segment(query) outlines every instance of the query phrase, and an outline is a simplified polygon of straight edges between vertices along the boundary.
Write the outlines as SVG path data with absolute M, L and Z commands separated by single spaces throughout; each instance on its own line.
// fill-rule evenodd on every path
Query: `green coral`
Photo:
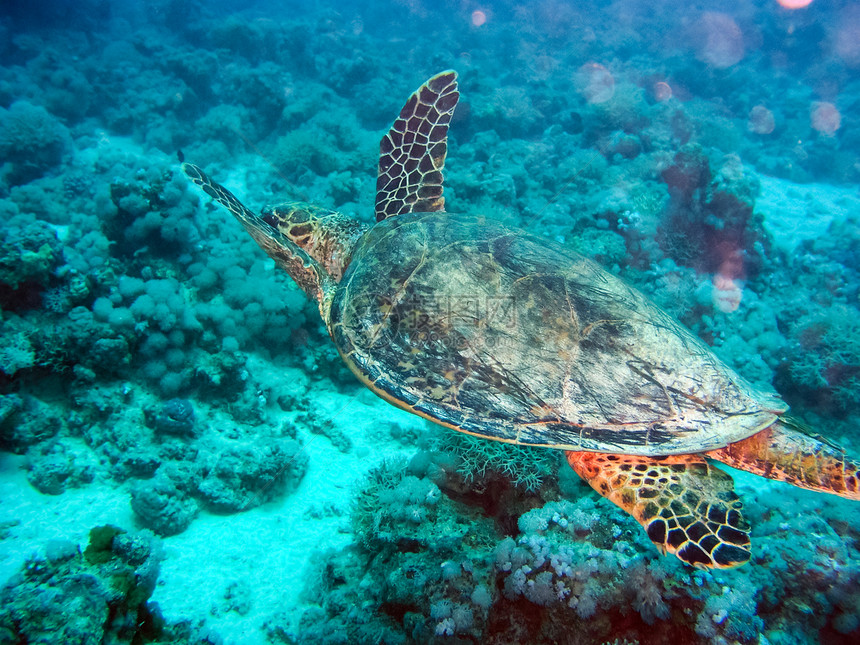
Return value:
M 65 540 L 53 541 L 45 547 L 45 557 L 35 555 L 27 560 L 21 572 L 0 588 L 0 643 L 125 643 L 168 642 L 160 637 L 162 622 L 158 613 L 150 611 L 147 602 L 155 588 L 158 576 L 161 553 L 158 542 L 144 534 L 130 534 L 116 527 L 107 525 L 93 528 L 90 533 L 90 543 L 81 555 L 77 545 Z
M 401 459 L 387 460 L 370 470 L 357 491 L 351 512 L 351 519 L 354 531 L 366 545 L 381 543 L 396 544 L 404 541 L 424 543 L 431 539 L 436 527 L 437 505 L 443 497 L 437 485 L 428 479 L 408 474 L 406 462 Z M 444 503 L 451 503 L 445 498 Z
M 89 535 L 89 543 L 83 553 L 85 559 L 91 564 L 102 564 L 108 562 L 113 556 L 112 547 L 114 538 L 125 531 L 113 525 L 102 525 L 91 528 Z
M 18 332 L 10 335 L 6 335 L 3 339 L 3 344 L 0 348 L 0 371 L 10 377 L 14 376 L 18 371 L 34 367 L 35 361 L 35 353 L 32 345 L 26 334 L 22 332 Z
M 51 271 L 56 261 L 55 253 L 48 243 L 43 243 L 35 251 L 24 248 L 20 245 L 5 243 L 0 246 L 3 252 L 0 261 L 0 283 L 6 284 L 16 290 L 23 282 L 35 282 L 43 285 L 47 283 L 51 275 Z
M 828 392 L 835 403 L 846 408 L 856 403 L 860 395 L 860 316 L 855 308 L 845 305 L 836 305 L 824 311 L 819 311 L 800 318 L 792 328 L 792 335 L 794 342 L 794 355 L 789 367 L 790 375 L 797 385 L 810 390 Z
M 624 262 L 627 252 L 624 238 L 616 232 L 593 227 L 588 227 L 575 236 L 568 245 L 571 249 L 596 260 L 603 264 L 610 266 L 614 264 L 620 264 Z
M 439 451 L 450 453 L 456 456 L 459 462 L 457 469 L 463 475 L 467 482 L 486 479 L 494 473 L 510 480 L 513 485 L 530 493 L 535 492 L 540 488 L 545 475 L 556 471 L 558 467 L 557 452 L 543 448 L 537 448 L 526 446 L 517 446 L 470 436 L 461 432 L 440 432 L 435 448 Z

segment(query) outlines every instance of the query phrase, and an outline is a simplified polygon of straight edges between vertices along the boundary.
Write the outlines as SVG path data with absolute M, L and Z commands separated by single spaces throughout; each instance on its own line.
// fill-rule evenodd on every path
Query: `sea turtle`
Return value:
M 860 500 L 857 463 L 786 415 L 787 407 L 776 395 L 756 388 L 719 360 L 704 343 L 633 288 L 588 259 L 531 232 L 511 228 L 489 217 L 445 213 L 442 183 L 449 123 L 459 97 L 456 72 L 446 71 L 431 77 L 410 97 L 380 145 L 375 224 L 370 226 L 326 209 L 294 201 L 254 213 L 195 165 L 183 164 L 185 174 L 208 195 L 232 212 L 259 244 L 319 305 L 320 314 L 345 363 L 365 385 L 389 402 L 444 426 L 486 439 L 564 450 L 573 469 L 600 493 L 632 515 L 659 549 L 697 567 L 735 567 L 750 559 L 749 529 L 730 475 L 712 465 L 711 460 L 806 488 Z

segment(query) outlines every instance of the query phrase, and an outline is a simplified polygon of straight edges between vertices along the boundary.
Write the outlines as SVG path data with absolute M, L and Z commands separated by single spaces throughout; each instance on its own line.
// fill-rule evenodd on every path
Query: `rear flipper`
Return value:
M 799 487 L 833 494 L 852 499 L 860 500 L 860 478 L 857 473 L 860 466 L 857 462 L 847 458 L 843 450 L 811 435 L 799 422 L 789 417 L 783 417 L 765 430 L 746 439 L 707 453 L 708 457 L 738 469 L 748 471 L 767 478 L 786 482 Z
M 650 539 L 664 553 L 673 553 L 684 562 L 699 568 L 730 568 L 743 564 L 750 559 L 749 525 L 741 514 L 742 504 L 733 490 L 733 481 L 730 475 L 709 464 L 699 455 L 680 455 L 661 458 L 571 451 L 566 453 L 570 466 L 598 492 L 632 515 L 645 529 Z

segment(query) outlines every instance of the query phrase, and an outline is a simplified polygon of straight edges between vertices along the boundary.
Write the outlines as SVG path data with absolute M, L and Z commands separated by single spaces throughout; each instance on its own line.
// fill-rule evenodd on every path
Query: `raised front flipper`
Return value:
M 259 217 L 242 204 L 231 192 L 210 178 L 200 167 L 190 163 L 183 163 L 181 167 L 186 176 L 197 186 L 210 197 L 229 210 L 246 228 L 250 227 L 255 230 L 260 229 Z
M 447 152 L 447 138 L 448 126 L 459 98 L 456 73 L 451 70 L 436 75 L 427 81 L 409 98 L 389 131 L 381 140 L 376 199 L 376 220 L 380 221 L 396 215 L 412 212 L 434 212 L 444 210 L 444 199 L 442 195 L 443 169 Z
M 309 296 L 318 300 L 323 319 L 327 320 L 327 307 L 334 289 L 334 282 L 321 265 L 303 249 L 264 219 L 247 208 L 228 190 L 213 180 L 200 168 L 194 164 L 184 163 L 182 169 L 189 179 L 209 196 L 232 213 L 264 251 L 282 267 Z
M 599 453 L 568 451 L 566 455 L 571 467 L 599 493 L 633 516 L 645 529 L 652 542 L 664 553 L 673 553 L 684 562 L 699 568 L 728 568 L 742 565 L 750 559 L 749 525 L 741 514 L 742 504 L 733 490 L 733 478 L 696 455 L 682 455 L 660 458 Z

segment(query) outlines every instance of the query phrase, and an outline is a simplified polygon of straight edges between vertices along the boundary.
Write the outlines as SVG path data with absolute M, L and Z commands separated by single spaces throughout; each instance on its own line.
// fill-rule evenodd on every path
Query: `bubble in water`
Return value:
M 787 9 L 791 9 L 791 10 L 804 8 L 810 5 L 813 0 L 777 0 L 778 4 Z
M 837 29 L 834 40 L 834 52 L 850 67 L 860 67 L 860 6 L 853 5 L 847 8 L 841 12 L 836 21 Z
M 775 127 L 775 121 L 773 113 L 763 105 L 756 105 L 751 109 L 748 120 L 747 127 L 749 131 L 757 134 L 764 135 L 772 133 Z
M 714 307 L 718 310 L 724 313 L 731 313 L 738 309 L 742 299 L 742 293 L 743 285 L 742 281 L 731 278 L 721 273 L 716 273 L 712 280 L 713 287 L 712 294 L 712 302 Z
M 719 69 L 725 69 L 739 62 L 744 57 L 744 45 L 742 31 L 735 21 L 728 15 L 720 12 L 705 12 L 698 25 L 701 38 L 698 54 L 698 58 L 704 62 Z
M 656 82 L 653 88 L 654 97 L 658 102 L 662 102 L 672 97 L 672 89 L 670 85 L 664 81 Z
M 813 129 L 823 134 L 832 136 L 841 126 L 841 115 L 838 109 L 830 102 L 817 102 L 813 104 L 810 118 Z
M 614 94 L 614 78 L 607 68 L 595 62 L 591 62 L 585 64 L 580 67 L 576 75 L 576 84 L 589 103 L 602 103 L 610 100 Z

